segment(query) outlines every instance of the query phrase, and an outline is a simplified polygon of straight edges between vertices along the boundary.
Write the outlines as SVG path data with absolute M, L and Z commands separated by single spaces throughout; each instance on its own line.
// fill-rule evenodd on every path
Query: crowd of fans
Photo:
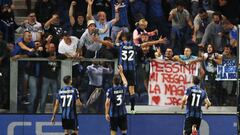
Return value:
M 0 103 L 0 108 L 9 108 L 9 82 L 9 74 L 10 70 L 9 63 L 10 58 L 14 60 L 27 57 L 38 57 L 49 58 L 49 62 L 31 62 L 19 61 L 18 88 L 19 109 L 31 113 L 37 112 L 38 101 L 40 104 L 40 112 L 44 114 L 49 91 L 54 95 L 59 87 L 59 71 L 61 63 L 55 59 L 62 59 L 103 58 L 112 60 L 118 58 L 118 51 L 113 47 L 118 45 L 125 38 L 130 38 L 136 46 L 140 46 L 144 43 L 155 41 L 156 45 L 143 45 L 137 53 L 136 62 L 136 83 L 135 92 L 137 95 L 137 102 L 141 104 L 147 104 L 148 100 L 147 91 L 148 77 L 150 69 L 149 64 L 152 58 L 177 61 L 183 64 L 189 64 L 197 62 L 201 62 L 200 74 L 202 81 L 202 87 L 206 88 L 213 105 L 233 105 L 235 101 L 231 101 L 228 97 L 235 95 L 237 82 L 231 81 L 226 82 L 216 81 L 216 71 L 217 65 L 222 63 L 226 59 L 234 59 L 237 61 L 237 42 L 238 35 L 236 26 L 240 21 L 240 2 L 237 0 L 124 0 L 37 0 L 33 10 L 31 7 L 31 0 L 26 0 L 27 6 L 27 18 L 20 24 L 16 24 L 14 17 L 14 6 L 10 0 L 0 2 L 1 7 L 0 22 L 0 82 L 1 86 Z M 80 94 L 85 103 L 94 101 L 89 101 L 89 97 L 102 95 L 104 100 L 104 94 L 99 94 L 99 88 L 104 93 L 107 88 L 112 84 L 111 80 L 113 76 L 114 64 L 107 62 L 84 62 L 74 61 L 72 66 L 73 70 L 72 75 L 75 81 L 74 86 L 79 88 Z M 103 112 L 103 105 L 96 105 L 88 112 Z M 19 38 L 15 38 L 16 33 L 23 35 Z M 56 96 L 52 96 L 51 103 Z

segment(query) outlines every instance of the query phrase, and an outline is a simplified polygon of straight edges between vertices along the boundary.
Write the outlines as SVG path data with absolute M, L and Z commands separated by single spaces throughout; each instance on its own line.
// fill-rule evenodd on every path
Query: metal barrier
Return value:
M 17 108 L 18 100 L 17 102 L 18 88 L 18 65 L 19 61 L 49 61 L 49 59 L 45 58 L 23 58 L 21 59 L 15 60 L 11 60 L 10 63 L 10 113 L 17 113 Z M 97 61 L 114 62 L 114 68 L 115 70 L 117 66 L 117 62 L 116 60 L 100 59 L 94 59 L 82 58 L 84 59 L 76 60 L 55 60 L 57 61 L 61 61 L 61 69 L 60 73 L 61 83 L 61 87 L 64 86 L 63 80 L 62 82 L 64 76 L 68 75 L 72 75 L 72 63 L 76 61 L 90 61 L 88 62 Z M 116 70 L 115 71 L 116 74 Z

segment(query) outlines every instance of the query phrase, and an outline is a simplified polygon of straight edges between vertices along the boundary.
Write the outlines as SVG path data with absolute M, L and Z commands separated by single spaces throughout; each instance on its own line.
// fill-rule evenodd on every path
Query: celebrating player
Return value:
M 57 111 L 59 104 L 59 102 L 62 108 L 62 126 L 64 130 L 64 134 L 67 135 L 77 135 L 78 133 L 78 122 L 76 110 L 76 105 L 82 105 L 82 104 L 79 98 L 79 94 L 77 89 L 72 87 L 72 81 L 71 76 L 68 75 L 63 78 L 64 83 L 67 85 L 63 87 L 63 88 L 59 90 L 55 104 L 51 121 L 54 125 L 55 123 L 55 115 Z M 71 132 L 72 129 L 72 134 Z
M 186 104 L 186 113 L 185 124 L 183 132 L 183 135 L 186 135 L 195 134 L 196 130 L 198 131 L 201 123 L 202 115 L 201 104 L 202 106 L 203 101 L 205 102 L 205 106 L 208 110 L 208 108 L 211 104 L 207 96 L 207 94 L 205 90 L 201 89 L 199 85 L 200 81 L 199 77 L 195 76 L 193 78 L 193 82 L 194 86 L 188 88 L 185 92 L 185 94 L 182 100 L 181 108 L 183 109 L 185 104 Z
M 116 135 L 118 126 L 121 129 L 122 133 L 122 135 L 126 135 L 127 133 L 127 113 L 125 103 L 125 98 L 127 90 L 127 87 L 128 83 L 124 75 L 122 66 L 121 65 L 118 67 L 118 71 L 121 77 L 121 79 L 120 80 L 119 76 L 115 76 L 113 79 L 113 87 L 108 89 L 106 94 L 107 96 L 107 98 L 105 104 L 105 116 L 107 121 L 110 121 L 111 135 Z M 123 85 L 123 86 L 121 85 L 121 81 L 122 79 Z

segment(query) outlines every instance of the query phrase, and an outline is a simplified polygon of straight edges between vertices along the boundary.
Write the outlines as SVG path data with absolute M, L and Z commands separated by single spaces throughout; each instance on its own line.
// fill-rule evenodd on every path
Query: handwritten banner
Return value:
M 192 77 L 193 75 L 197 75 L 197 68 L 198 64 L 185 65 L 185 66 L 179 64 L 179 63 L 175 62 L 160 60 L 152 60 L 151 63 L 151 67 L 150 72 L 148 89 L 149 99 L 149 105 L 170 106 L 176 106 L 180 105 L 181 98 L 183 97 L 185 89 L 193 84 L 191 84 Z
M 222 63 L 221 65 L 217 65 L 217 75 L 216 80 L 237 80 L 237 66 L 236 59 L 223 59 Z

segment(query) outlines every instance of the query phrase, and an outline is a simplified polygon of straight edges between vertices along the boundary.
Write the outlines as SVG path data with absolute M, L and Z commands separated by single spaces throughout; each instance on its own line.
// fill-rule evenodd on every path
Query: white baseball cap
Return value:
M 94 24 L 96 27 L 95 21 L 93 20 L 88 20 L 87 25 L 88 28 L 91 24 Z

